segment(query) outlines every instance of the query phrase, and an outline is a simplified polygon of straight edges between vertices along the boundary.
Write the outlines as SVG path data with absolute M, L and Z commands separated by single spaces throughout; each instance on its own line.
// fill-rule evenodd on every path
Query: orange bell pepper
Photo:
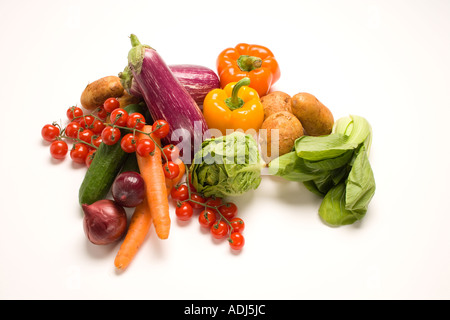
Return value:
M 220 130 L 222 136 L 237 130 L 242 130 L 245 132 L 252 129 L 256 132 L 260 129 L 264 120 L 264 109 L 256 90 L 248 86 L 250 83 L 250 78 L 244 78 L 237 82 L 228 83 L 223 89 L 214 89 L 207 94 L 204 100 L 203 107 L 203 113 L 208 126 L 211 130 L 216 129 Z M 218 136 L 212 132 L 210 133 L 214 136 Z
M 236 82 L 245 77 L 249 77 L 251 82 L 250 86 L 256 90 L 261 97 L 267 94 L 272 86 L 280 79 L 280 69 L 278 63 L 273 54 L 268 48 L 260 45 L 252 45 L 244 43 L 240 43 L 233 48 L 227 48 L 220 53 L 217 59 L 217 68 L 221 86 L 223 89 L 229 82 Z

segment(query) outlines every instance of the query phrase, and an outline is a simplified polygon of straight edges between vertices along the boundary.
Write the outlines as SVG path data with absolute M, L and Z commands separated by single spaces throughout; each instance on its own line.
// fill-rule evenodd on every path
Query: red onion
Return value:
M 145 197 L 146 190 L 145 187 L 145 182 L 140 174 L 136 172 L 132 171 L 126 171 L 119 174 L 114 181 L 111 190 L 112 195 L 117 204 L 124 207 L 135 207 L 141 203 L 142 203 Z
M 84 212 L 83 227 L 88 240 L 94 244 L 99 245 L 104 245 L 112 243 L 120 239 L 125 234 L 127 227 L 127 218 L 125 209 L 112 200 L 105 199 L 97 201 L 90 205 L 82 204 L 82 208 Z

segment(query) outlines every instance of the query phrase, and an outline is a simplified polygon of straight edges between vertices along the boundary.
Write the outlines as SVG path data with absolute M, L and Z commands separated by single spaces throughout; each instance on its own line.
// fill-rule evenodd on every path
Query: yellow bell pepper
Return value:
M 250 78 L 244 78 L 239 81 L 229 83 L 222 89 L 214 89 L 206 95 L 203 105 L 203 114 L 210 130 L 219 129 L 223 136 L 237 130 L 242 130 L 247 133 L 251 134 L 258 131 L 261 127 L 264 120 L 264 110 L 258 94 L 256 90 L 248 86 L 250 83 Z M 249 130 L 254 130 L 254 132 L 246 132 Z

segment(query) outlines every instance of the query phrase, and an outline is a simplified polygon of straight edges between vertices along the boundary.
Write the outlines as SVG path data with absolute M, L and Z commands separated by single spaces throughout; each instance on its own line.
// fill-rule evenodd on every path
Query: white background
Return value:
M 449 148 L 448 131 L 450 115 L 450 1 L 264 1 L 47 1 L 0 1 L 0 87 L 2 107 L 0 133 L 1 167 L 0 298 L 7 299 L 445 299 L 450 298 L 450 269 Z M 215 68 L 215 59 L 222 49 L 244 42 L 266 45 L 273 51 L 281 66 L 282 77 L 275 87 L 292 95 L 302 91 L 312 93 L 332 110 L 336 119 L 351 113 L 366 117 L 372 125 L 374 134 L 370 159 L 377 183 L 376 193 L 363 222 L 333 229 L 320 222 L 317 212 L 321 201 L 301 185 L 265 176 L 259 189 L 237 200 L 241 216 L 246 222 L 246 245 L 240 254 L 232 254 L 226 242 L 214 242 L 208 234 L 201 231 L 196 220 L 184 225 L 177 222 L 172 211 L 173 222 L 169 240 L 158 240 L 153 230 L 126 273 L 116 273 L 113 263 L 119 244 L 100 248 L 88 243 L 82 229 L 82 213 L 78 205 L 78 189 L 86 169 L 72 164 L 69 158 L 62 162 L 50 159 L 48 144 L 42 141 L 40 131 L 43 124 L 64 120 L 67 108 L 78 103 L 82 91 L 88 83 L 107 75 L 115 75 L 123 69 L 130 46 L 128 35 L 136 33 L 141 41 L 157 49 L 168 64 L 191 63 Z

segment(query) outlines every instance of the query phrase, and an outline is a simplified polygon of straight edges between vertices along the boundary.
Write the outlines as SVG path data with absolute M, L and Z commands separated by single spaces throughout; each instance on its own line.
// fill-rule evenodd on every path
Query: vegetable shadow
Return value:
M 84 240 L 87 254 L 92 258 L 99 259 L 104 259 L 110 256 L 113 252 L 117 252 L 120 246 L 121 242 L 121 241 L 106 245 L 96 245 L 92 243 L 85 237 L 85 239 Z
M 294 206 L 314 206 L 319 207 L 323 199 L 319 196 L 311 192 L 304 186 L 302 182 L 288 181 L 280 177 L 271 175 L 264 176 L 265 179 L 269 179 L 275 182 L 277 186 L 276 192 L 273 196 L 280 199 L 285 203 Z

